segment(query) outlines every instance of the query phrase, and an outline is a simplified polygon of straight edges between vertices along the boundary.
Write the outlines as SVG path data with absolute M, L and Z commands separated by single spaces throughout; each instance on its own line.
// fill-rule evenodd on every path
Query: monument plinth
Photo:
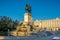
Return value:
M 31 24 L 32 20 L 32 15 L 28 13 L 25 13 L 24 16 L 24 23 L 27 24 Z

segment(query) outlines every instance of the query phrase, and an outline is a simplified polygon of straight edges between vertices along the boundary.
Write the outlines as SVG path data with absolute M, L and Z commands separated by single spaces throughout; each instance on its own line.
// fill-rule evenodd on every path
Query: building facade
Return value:
M 60 29 L 60 19 L 58 18 L 55 19 L 45 20 L 38 20 L 34 21 L 34 25 L 38 25 L 41 31 L 42 30 L 43 30 L 45 27 L 47 31 L 58 31 L 56 30 Z

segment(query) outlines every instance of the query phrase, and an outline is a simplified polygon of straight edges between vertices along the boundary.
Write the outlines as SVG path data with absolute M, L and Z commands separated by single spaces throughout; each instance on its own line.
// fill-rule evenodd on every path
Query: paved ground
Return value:
M 0 40 L 52 40 L 52 38 L 56 36 L 52 35 L 50 36 L 44 36 L 46 37 L 37 36 L 25 37 L 18 37 L 6 36 L 0 36 Z M 58 35 L 59 36 L 60 38 L 60 35 Z
M 2 40 L 48 40 L 52 38 L 52 36 L 46 37 L 37 37 L 39 36 L 33 37 L 13 37 L 9 36 L 11 37 L 6 36 L 2 37 L 4 36 L 0 36 L 0 39 Z M 47 38 L 48 38 L 49 39 L 47 39 Z

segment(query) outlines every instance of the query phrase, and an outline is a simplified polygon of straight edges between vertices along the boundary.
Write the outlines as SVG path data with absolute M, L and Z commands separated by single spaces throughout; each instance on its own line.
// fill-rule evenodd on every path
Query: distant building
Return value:
M 34 21 L 34 24 L 39 26 L 40 30 L 43 30 L 45 27 L 47 31 L 58 31 L 56 30 L 60 29 L 60 19 L 58 18 L 54 19 L 46 20 L 40 20 Z

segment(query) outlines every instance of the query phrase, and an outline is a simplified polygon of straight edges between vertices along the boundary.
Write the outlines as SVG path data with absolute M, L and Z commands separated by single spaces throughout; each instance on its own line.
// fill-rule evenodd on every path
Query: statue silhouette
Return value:
M 26 4 L 26 9 L 25 7 L 26 12 L 31 13 L 31 8 L 30 4 Z

